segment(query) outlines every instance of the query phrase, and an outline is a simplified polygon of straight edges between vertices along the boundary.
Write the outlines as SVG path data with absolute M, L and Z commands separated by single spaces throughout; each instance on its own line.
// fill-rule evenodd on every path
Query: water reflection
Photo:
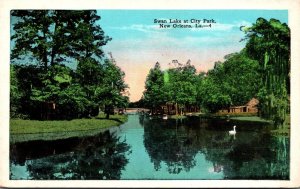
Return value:
M 161 123 L 161 120 L 157 119 L 150 120 L 144 120 L 144 144 L 146 149 L 149 154 L 154 165 L 155 170 L 159 170 L 161 167 L 161 162 L 163 161 L 167 164 L 168 168 L 168 172 L 172 174 L 178 174 L 183 170 L 188 171 L 196 165 L 194 158 L 198 151 L 192 144 L 193 140 L 189 133 L 182 131 L 183 127 L 177 127 L 165 121 Z
M 133 115 L 129 115 L 128 122 L 119 127 L 119 133 L 107 132 L 91 137 L 49 141 L 35 141 L 10 145 L 10 179 L 92 179 L 96 180 L 107 179 L 233 179 L 289 179 L 289 137 L 274 137 L 269 135 L 269 126 L 262 123 L 244 122 L 228 122 L 224 120 L 192 118 L 181 120 L 163 120 L 162 118 Z M 232 129 L 232 125 L 237 125 L 235 137 L 227 132 Z
M 50 141 L 36 141 L 11 145 L 11 170 L 16 165 L 25 167 L 27 175 L 24 179 L 106 179 L 120 179 L 121 171 L 128 162 L 126 154 L 130 152 L 130 146 L 124 141 L 120 141 L 116 134 L 108 131 L 97 135 L 98 136 L 83 138 L 73 138 L 64 140 Z M 11 171 L 11 179 L 19 179 L 17 175 L 14 175 L 14 171 Z
M 214 120 L 194 118 L 183 120 L 170 120 L 164 121 L 158 118 L 147 119 L 145 116 L 140 123 L 144 125 L 144 144 L 153 164 L 155 170 L 160 170 L 162 161 L 168 166 L 168 172 L 171 174 L 177 174 L 183 171 L 189 172 L 194 166 L 201 166 L 201 162 L 195 160 L 196 153 L 200 153 L 204 154 L 206 160 L 212 162 L 213 166 L 208 172 L 224 172 L 224 179 L 289 179 L 289 138 L 283 137 L 273 137 L 269 135 L 267 131 L 269 126 L 261 124 L 248 122 L 228 122 L 221 120 Z M 233 136 L 228 134 L 233 124 L 237 124 L 237 134 Z

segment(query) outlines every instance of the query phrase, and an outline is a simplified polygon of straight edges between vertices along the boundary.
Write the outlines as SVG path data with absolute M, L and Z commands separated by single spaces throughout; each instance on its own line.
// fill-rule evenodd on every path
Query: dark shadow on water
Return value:
M 82 138 L 74 138 L 62 140 L 50 141 L 36 141 L 21 143 L 17 143 L 10 146 L 10 158 L 11 164 L 25 166 L 28 173 L 25 179 L 36 179 L 38 180 L 43 179 L 47 180 L 64 179 L 69 179 L 76 180 L 83 179 L 85 180 L 120 179 L 121 173 L 128 161 L 125 154 L 130 153 L 130 147 L 126 142 L 119 139 L 116 134 L 108 131 L 98 134 L 97 136 Z M 13 172 L 11 172 L 11 179 L 17 179 Z

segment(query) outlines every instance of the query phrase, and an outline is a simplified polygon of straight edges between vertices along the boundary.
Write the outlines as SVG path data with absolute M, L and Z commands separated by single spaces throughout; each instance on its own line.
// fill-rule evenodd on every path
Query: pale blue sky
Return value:
M 100 24 L 105 33 L 113 39 L 103 48 L 105 52 L 111 52 L 116 60 L 118 65 L 124 70 L 126 75 L 125 80 L 129 85 L 130 89 L 130 100 L 133 101 L 139 100 L 144 89 L 144 82 L 149 69 L 153 67 L 156 62 L 160 62 L 162 68 L 166 69 L 170 67 L 168 63 L 175 59 L 184 64 L 189 58 L 198 71 L 206 71 L 212 68 L 215 61 L 222 61 L 225 55 L 231 53 L 238 52 L 245 46 L 245 42 L 239 42 L 246 35 L 240 30 L 240 26 L 251 26 L 260 17 L 267 19 L 274 18 L 280 20 L 281 22 L 288 23 L 288 10 L 98 10 L 98 13 L 101 17 Z M 154 19 L 178 19 L 182 20 L 187 19 L 196 19 L 200 20 L 205 19 L 213 19 L 217 22 L 211 28 L 201 29 L 176 28 L 174 29 L 161 29 L 154 23 Z

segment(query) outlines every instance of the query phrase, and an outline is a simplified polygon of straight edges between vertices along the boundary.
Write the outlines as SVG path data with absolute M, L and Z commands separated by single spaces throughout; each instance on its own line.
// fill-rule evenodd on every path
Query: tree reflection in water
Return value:
M 149 119 L 145 117 L 139 121 L 144 127 L 144 144 L 156 171 L 161 170 L 161 162 L 166 163 L 169 174 L 179 174 L 182 170 L 189 172 L 194 166 L 201 166 L 201 162 L 196 162 L 195 157 L 198 153 L 204 154 L 206 161 L 212 162 L 212 168 L 207 172 L 223 172 L 225 179 L 289 179 L 289 138 L 285 137 L 274 137 L 269 135 L 267 131 L 270 126 L 260 124 L 251 122 L 235 123 L 227 123 L 221 120 L 200 119 L 172 120 L 162 121 L 162 119 Z M 236 136 L 228 136 L 228 130 L 232 129 L 232 124 L 238 124 L 238 132 Z
M 155 170 L 159 170 L 161 167 L 161 161 L 165 162 L 168 167 L 168 172 L 172 174 L 178 174 L 183 170 L 188 171 L 196 165 L 194 158 L 198 151 L 192 144 L 193 140 L 190 137 L 186 131 L 182 131 L 186 129 L 175 122 L 170 123 L 169 121 L 161 122 L 161 120 L 153 119 L 154 120 L 143 119 L 144 133 L 144 144 L 146 149 L 149 154 L 154 165 Z
M 27 169 L 29 173 L 28 177 L 32 179 L 93 179 L 97 180 L 102 179 L 120 179 L 121 173 L 128 161 L 126 157 L 126 153 L 130 153 L 130 146 L 124 141 L 120 141 L 116 134 L 107 131 L 96 136 L 84 138 L 76 138 L 54 141 L 39 141 L 17 144 L 11 146 L 11 161 L 16 164 L 24 164 L 26 160 Z M 36 151 L 32 149 L 36 147 Z

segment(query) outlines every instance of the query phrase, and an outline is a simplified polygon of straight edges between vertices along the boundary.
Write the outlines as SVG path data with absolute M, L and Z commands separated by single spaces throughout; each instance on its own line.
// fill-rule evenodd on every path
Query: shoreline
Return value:
M 111 115 L 110 119 L 104 119 L 101 115 L 94 118 L 88 119 L 76 119 L 68 121 L 64 120 L 58 121 L 46 121 L 30 120 L 10 119 L 10 130 L 9 139 L 11 145 L 18 142 L 26 142 L 36 140 L 54 140 L 65 139 L 75 137 L 82 137 L 95 135 L 99 133 L 110 129 L 115 128 L 123 124 L 127 121 L 128 117 L 127 115 Z
M 93 118 L 87 119 L 76 119 L 68 121 L 66 120 L 56 121 L 58 120 L 48 121 L 50 120 L 44 121 L 32 120 L 10 119 L 10 131 L 9 138 L 10 144 L 21 142 L 25 142 L 37 140 L 57 140 L 70 138 L 77 137 L 82 138 L 80 137 L 92 136 L 97 134 L 108 130 L 117 128 L 128 120 L 128 115 L 111 115 L 109 119 L 105 119 L 103 114 Z M 263 119 L 257 116 L 236 116 L 236 115 L 229 118 L 229 120 L 236 121 L 245 121 L 265 123 L 272 124 L 271 121 Z M 275 136 L 290 136 L 290 125 L 289 120 L 286 125 L 282 128 L 275 129 L 270 131 L 271 134 Z M 228 119 L 227 117 L 218 115 L 210 114 L 196 114 L 198 115 L 191 115 L 202 118 L 217 119 Z M 190 115 L 180 115 L 174 116 L 174 115 L 169 117 L 172 119 L 184 119 L 190 117 Z

